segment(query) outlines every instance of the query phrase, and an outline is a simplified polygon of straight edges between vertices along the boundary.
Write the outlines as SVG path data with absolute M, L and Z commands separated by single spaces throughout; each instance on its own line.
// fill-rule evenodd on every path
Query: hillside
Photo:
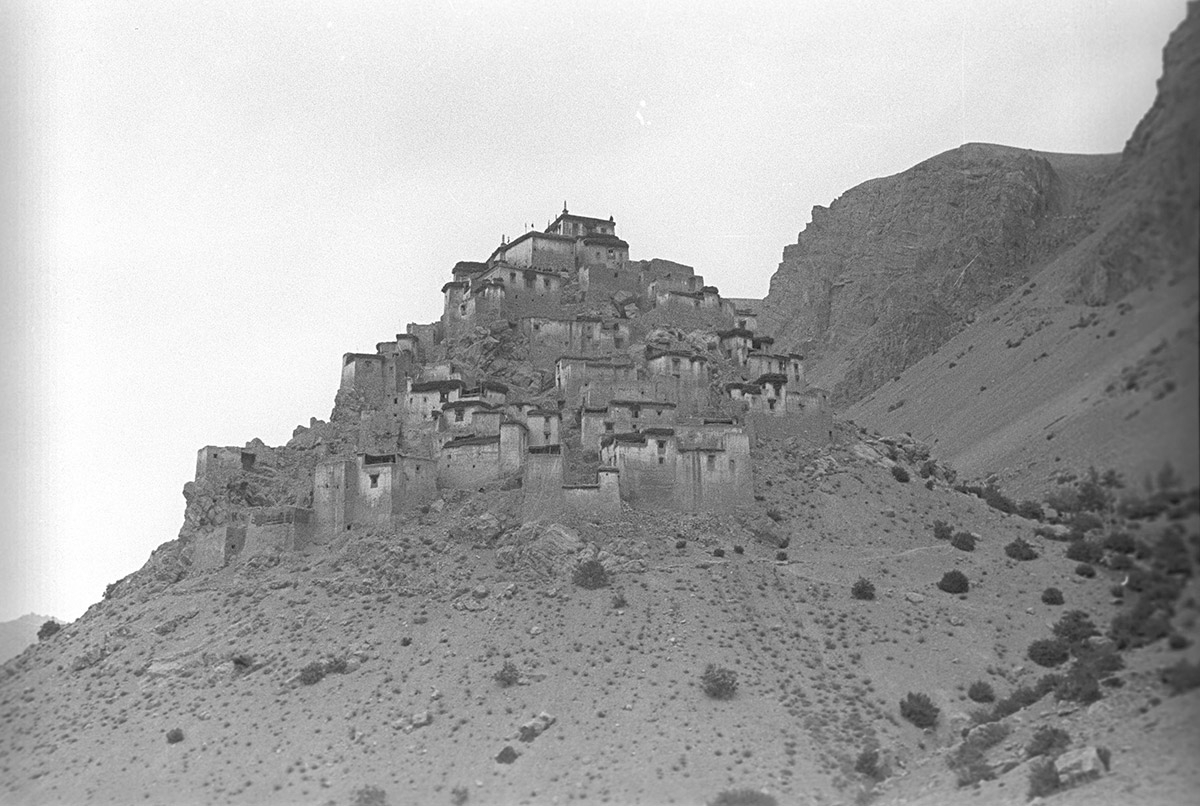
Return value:
M 762 502 L 727 515 L 637 514 L 609 524 L 520 525 L 512 492 L 452 496 L 396 530 L 357 531 L 325 549 L 260 555 L 161 588 L 153 574 L 136 575 L 73 624 L 4 667 L 0 695 L 5 803 L 372 803 L 703 803 L 725 789 L 765 788 L 781 803 L 847 803 L 874 789 L 886 799 L 947 801 L 955 787 L 943 757 L 969 722 L 966 686 L 984 679 L 1003 697 L 1042 674 L 1023 654 L 1065 610 L 1079 608 L 1102 623 L 1115 611 L 1109 593 L 1116 571 L 1085 580 L 1055 542 L 1033 534 L 1035 523 L 991 509 L 977 498 L 952 491 L 915 443 L 878 440 L 841 428 L 835 447 L 806 453 L 787 440 L 760 442 Z M 1004 720 L 1013 730 L 1003 755 L 1013 758 L 1039 724 L 1061 725 L 1077 748 L 1102 743 L 1115 757 L 1109 780 L 1056 796 L 1058 802 L 1181 802 L 1200 782 L 1191 764 L 1200 691 L 1170 699 L 1156 672 L 1180 656 L 1161 643 L 1129 654 L 1123 684 L 1088 709 L 1045 700 Z M 900 718 L 896 703 L 910 691 L 926 692 L 943 713 L 936 730 L 922 731 Z M 729 701 L 704 696 L 699 678 L 709 662 L 732 669 L 740 685 Z M 570 582 L 576 562 L 596 555 L 612 570 L 610 586 L 590 591 Z M 1027 764 L 986 785 L 984 802 L 1022 802 Z M 936 519 L 980 535 L 974 552 L 958 550 L 931 532 Z M 854 769 L 860 753 L 874 747 L 891 776 L 880 785 Z M 951 568 L 970 578 L 970 593 L 951 596 L 935 584 Z M 1024 563 L 1005 558 L 1003 546 L 1021 536 L 1041 555 Z M 1195 636 L 1194 581 L 1174 620 Z M 933 473 L 927 485 L 896 480 L 892 466 Z M 875 582 L 876 600 L 857 600 L 850 589 L 860 576 Z M 1066 605 L 1047 605 L 1039 597 L 1049 585 L 1063 590 Z M 507 660 L 515 666 L 512 686 L 495 679 Z M 1130 526 L 1151 541 L 1162 526 Z M 1139 738 L 1152 727 L 1159 746 Z M 543 712 L 554 721 L 537 735 Z
M 1155 104 L 1135 130 L 1104 192 L 1098 227 L 1035 274 L 1001 302 L 980 312 L 971 325 L 907 371 L 887 378 L 846 411 L 848 417 L 886 431 L 905 431 L 933 444 L 938 454 L 968 476 L 999 473 L 1008 487 L 1026 495 L 1046 490 L 1055 471 L 1087 464 L 1117 469 L 1136 483 L 1168 462 L 1192 484 L 1200 479 L 1197 370 L 1199 364 L 1197 236 L 1200 223 L 1200 110 L 1195 102 L 1200 87 L 1200 12 L 1193 4 L 1188 19 L 1172 37 L 1164 53 L 1164 73 Z
M 31 613 L 10 621 L 0 623 L 0 662 L 6 661 L 22 652 L 25 648 L 37 641 L 37 633 L 40 627 L 50 618 Z
M 1194 4 L 1164 50 L 1164 71 L 1154 105 L 1134 131 L 1121 155 L 1063 155 L 971 143 L 926 161 L 896 176 L 873 180 L 848 191 L 827 208 L 814 208 L 812 222 L 788 248 L 772 281 L 762 321 L 790 347 L 805 345 L 812 382 L 828 388 L 839 405 L 856 403 L 975 323 L 992 319 L 994 304 L 1028 294 L 1030 281 L 1038 283 L 1034 300 L 1040 307 L 1077 304 L 1111 307 L 1130 293 L 1196 272 L 1198 203 L 1200 196 L 1200 112 L 1195 101 L 1200 83 L 1198 13 Z

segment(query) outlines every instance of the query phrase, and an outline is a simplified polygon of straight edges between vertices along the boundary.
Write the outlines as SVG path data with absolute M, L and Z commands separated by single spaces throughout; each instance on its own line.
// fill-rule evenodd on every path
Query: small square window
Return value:
M 377 488 L 378 484 L 379 474 L 370 474 L 369 478 L 370 480 L 370 488 Z

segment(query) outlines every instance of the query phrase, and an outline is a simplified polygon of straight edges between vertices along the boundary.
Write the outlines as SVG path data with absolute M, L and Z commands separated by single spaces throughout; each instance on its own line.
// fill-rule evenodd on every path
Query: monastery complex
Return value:
M 195 483 L 229 483 L 241 474 L 267 472 L 297 448 L 311 459 L 311 492 L 297 497 L 297 507 L 247 508 L 200 541 L 195 561 L 217 568 L 251 544 L 295 549 L 352 528 L 388 525 L 454 490 L 520 490 L 524 519 L 583 517 L 598 522 L 618 517 L 624 508 L 670 508 L 686 511 L 722 511 L 754 501 L 752 446 L 762 436 L 787 436 L 820 445 L 832 436 L 824 391 L 805 386 L 803 355 L 772 351 L 772 338 L 755 334 L 758 300 L 725 298 L 688 266 L 661 259 L 633 261 L 612 220 L 572 215 L 565 208 L 545 229 L 502 241 L 485 261 L 456 263 L 442 290 L 445 305 L 439 321 L 411 325 L 370 353 L 345 353 L 333 418 L 298 429 L 286 448 L 269 448 L 256 440 L 244 448 L 207 446 L 199 451 Z

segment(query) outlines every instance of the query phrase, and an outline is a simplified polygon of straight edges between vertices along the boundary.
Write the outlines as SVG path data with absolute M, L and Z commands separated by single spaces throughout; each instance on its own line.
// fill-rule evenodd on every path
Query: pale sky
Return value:
M 810 210 L 865 180 L 898 172 L 964 142 L 990 142 L 1056 152 L 1118 152 L 1153 100 L 1164 43 L 1185 14 L 1184 0 L 961 0 L 734 3 L 631 2 L 569 3 L 70 2 L 6 4 L 2 16 L 5 143 L 3 293 L 4 387 L 0 621 L 32 611 L 72 619 L 179 531 L 197 449 L 206 444 L 284 443 L 295 426 L 330 414 L 344 351 L 369 352 L 413 321 L 433 321 L 441 312 L 440 288 L 456 260 L 484 260 L 500 239 L 546 223 L 567 203 L 573 213 L 614 219 L 635 260 L 660 256 L 692 265 L 727 296 L 764 296 L 783 249 L 808 222 Z

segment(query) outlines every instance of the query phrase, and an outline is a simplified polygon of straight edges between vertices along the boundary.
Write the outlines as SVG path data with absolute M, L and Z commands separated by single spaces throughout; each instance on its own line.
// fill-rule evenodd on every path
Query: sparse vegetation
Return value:
M 607 570 L 598 559 L 589 559 L 578 564 L 573 571 L 572 579 L 575 585 L 590 590 L 606 587 L 610 584 L 610 578 Z
M 973 701 L 979 703 L 989 703 L 995 701 L 995 694 L 992 686 L 985 681 L 980 680 L 971 684 L 967 692 L 967 696 Z
M 851 591 L 853 598 L 860 600 L 874 600 L 876 593 L 874 584 L 864 577 L 860 577 L 852 586 Z
M 1029 776 L 1029 787 L 1027 795 L 1029 799 L 1048 796 L 1059 790 L 1062 784 L 1053 759 L 1044 759 L 1033 763 L 1030 767 Z
M 55 620 L 48 620 L 42 624 L 37 633 L 37 637 L 39 641 L 45 640 L 60 632 L 61 627 Z
M 728 790 L 720 792 L 714 800 L 708 801 L 707 806 L 778 806 L 778 801 L 772 796 L 764 792 L 747 788 Z
M 855 772 L 873 781 L 881 781 L 887 777 L 887 771 L 880 766 L 880 754 L 877 747 L 868 747 L 861 751 L 856 758 L 855 765 Z
M 517 684 L 520 679 L 520 671 L 512 661 L 505 661 L 500 669 L 493 675 L 493 679 L 503 687 L 507 688 Z
M 899 465 L 892 465 L 891 472 L 894 478 L 899 482 L 906 483 L 910 480 L 910 475 L 907 470 Z
M 900 708 L 901 716 L 914 725 L 923 729 L 935 726 L 940 714 L 940 710 L 926 694 L 910 692 L 900 702 Z
M 1064 599 L 1062 591 L 1055 587 L 1048 587 L 1042 592 L 1041 601 L 1045 604 L 1055 606 L 1064 604 Z
M 1098 544 L 1086 539 L 1071 541 L 1066 550 L 1065 555 L 1067 559 L 1082 563 L 1094 564 L 1100 562 L 1103 557 L 1103 550 Z
M 351 795 L 351 802 L 352 806 L 387 806 L 387 798 L 386 791 L 377 786 L 371 785 L 367 785 L 354 790 Z
M 612 598 L 611 603 L 611 607 L 614 609 L 624 609 L 628 608 L 629 604 L 623 592 L 618 591 Z
M 1027 651 L 1027 657 L 1035 663 L 1043 667 L 1052 668 L 1059 666 L 1066 662 L 1070 656 L 1069 648 L 1066 642 L 1057 638 L 1052 639 L 1040 639 L 1031 643 Z
M 1039 555 L 1032 545 L 1022 538 L 1019 537 L 1006 545 L 1004 549 L 1007 556 L 1018 561 L 1028 561 L 1037 559 Z
M 182 742 L 184 738 L 183 730 L 177 727 L 166 732 L 166 742 L 169 744 L 174 744 Z
M 976 544 L 976 537 L 970 533 L 963 531 L 955 534 L 951 540 L 952 547 L 967 552 L 974 551 Z
M 1081 577 L 1088 578 L 1092 578 L 1096 576 L 1096 570 L 1092 565 L 1085 563 L 1079 563 L 1074 570 L 1075 574 Z
M 1066 613 L 1053 625 L 1052 630 L 1056 636 L 1072 646 L 1083 644 L 1091 637 L 1100 635 L 1099 631 L 1089 617 L 1087 613 L 1081 610 L 1071 610 Z
M 944 574 L 941 580 L 937 583 L 937 587 L 943 591 L 948 593 L 957 594 L 966 593 L 969 589 L 969 582 L 967 577 L 961 571 L 953 570 Z
M 985 757 L 986 750 L 998 744 L 1011 733 L 1011 727 L 1005 723 L 993 722 L 977 727 L 968 734 L 966 738 L 947 758 L 948 766 L 956 773 L 957 785 L 961 787 L 974 785 L 981 781 L 995 778 L 996 773 Z
M 737 675 L 735 671 L 709 663 L 701 676 L 702 689 L 706 695 L 713 699 L 726 700 L 733 698 L 738 686 Z
M 1041 725 L 1035 731 L 1025 749 L 1027 757 L 1033 758 L 1041 756 L 1055 758 L 1063 752 L 1070 746 L 1071 740 L 1070 736 L 1066 731 L 1059 728 L 1047 725 Z
M 1200 687 L 1200 663 L 1190 664 L 1185 660 L 1181 660 L 1172 666 L 1164 668 L 1160 671 L 1160 678 L 1169 691 L 1171 695 L 1179 695 Z
M 935 538 L 941 540 L 948 540 L 952 537 L 953 531 L 952 527 L 944 521 L 940 520 L 935 520 L 933 527 L 933 533 Z
M 321 681 L 326 675 L 325 665 L 319 661 L 315 661 L 310 663 L 301 669 L 299 677 L 299 681 L 305 685 L 313 685 Z

